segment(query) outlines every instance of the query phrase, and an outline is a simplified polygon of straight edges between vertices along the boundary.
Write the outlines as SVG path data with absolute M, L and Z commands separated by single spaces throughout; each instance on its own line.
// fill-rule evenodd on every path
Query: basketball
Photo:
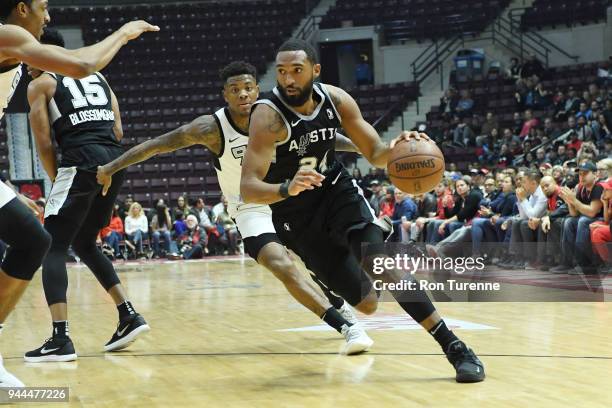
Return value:
M 422 139 L 418 140 L 413 139 L 408 141 L 404 140 L 397 143 L 391 152 L 387 167 L 389 176 L 392 183 L 401 190 L 410 194 L 422 194 L 433 190 L 438 183 L 442 180 L 445 168 L 445 162 L 443 154 L 436 144 L 432 141 Z

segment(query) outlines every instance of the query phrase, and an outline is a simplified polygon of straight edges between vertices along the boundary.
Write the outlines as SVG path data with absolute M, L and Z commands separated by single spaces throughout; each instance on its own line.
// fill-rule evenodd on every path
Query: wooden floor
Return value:
M 336 354 L 344 339 L 295 302 L 270 274 L 250 260 L 214 260 L 203 262 L 155 263 L 119 266 L 120 275 L 137 310 L 145 316 L 153 330 L 124 353 L 104 354 L 103 348 L 116 326 L 116 309 L 87 268 L 71 267 L 69 277 L 70 330 L 80 360 L 73 363 L 24 364 L 21 357 L 25 351 L 39 346 L 51 333 L 48 310 L 43 296 L 40 272 L 9 321 L 0 340 L 6 367 L 30 386 L 70 386 L 70 405 L 121 407 L 135 406 L 264 407 L 611 407 L 610 389 L 612 377 L 612 303 L 441 303 L 436 306 L 458 334 L 477 352 L 486 366 L 487 381 L 477 384 L 455 384 L 453 371 L 436 343 L 393 303 L 382 303 L 376 316 L 363 319 L 375 344 L 370 353 L 347 358 Z

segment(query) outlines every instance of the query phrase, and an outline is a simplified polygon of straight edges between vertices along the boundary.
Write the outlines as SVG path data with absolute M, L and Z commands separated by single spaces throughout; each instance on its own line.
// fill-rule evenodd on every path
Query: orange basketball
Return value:
M 402 141 L 396 144 L 391 152 L 387 166 L 389 177 L 392 183 L 402 191 L 411 194 L 422 194 L 433 190 L 438 183 L 442 180 L 445 168 L 445 162 L 443 154 L 435 142 L 422 139 L 418 140 L 412 139 L 408 141 Z

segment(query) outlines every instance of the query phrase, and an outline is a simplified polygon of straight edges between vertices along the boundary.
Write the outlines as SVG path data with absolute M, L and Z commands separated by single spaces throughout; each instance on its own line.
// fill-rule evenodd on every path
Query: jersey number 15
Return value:
M 100 84 L 101 80 L 97 75 L 91 75 L 91 76 L 78 80 L 72 78 L 66 77 L 63 78 L 63 85 L 68 88 L 73 97 L 72 102 L 74 109 L 77 109 L 85 107 L 89 105 L 98 106 L 102 106 L 108 104 L 108 98 L 104 89 Z M 79 82 L 85 94 L 85 96 L 76 82 Z

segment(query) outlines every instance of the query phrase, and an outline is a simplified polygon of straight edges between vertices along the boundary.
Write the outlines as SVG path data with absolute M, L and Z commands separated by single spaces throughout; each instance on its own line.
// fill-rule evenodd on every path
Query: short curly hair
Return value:
M 219 71 L 219 76 L 221 80 L 225 83 L 229 78 L 241 75 L 252 75 L 257 81 L 257 71 L 256 67 L 249 63 L 244 61 L 234 61 L 229 64 L 223 68 Z

